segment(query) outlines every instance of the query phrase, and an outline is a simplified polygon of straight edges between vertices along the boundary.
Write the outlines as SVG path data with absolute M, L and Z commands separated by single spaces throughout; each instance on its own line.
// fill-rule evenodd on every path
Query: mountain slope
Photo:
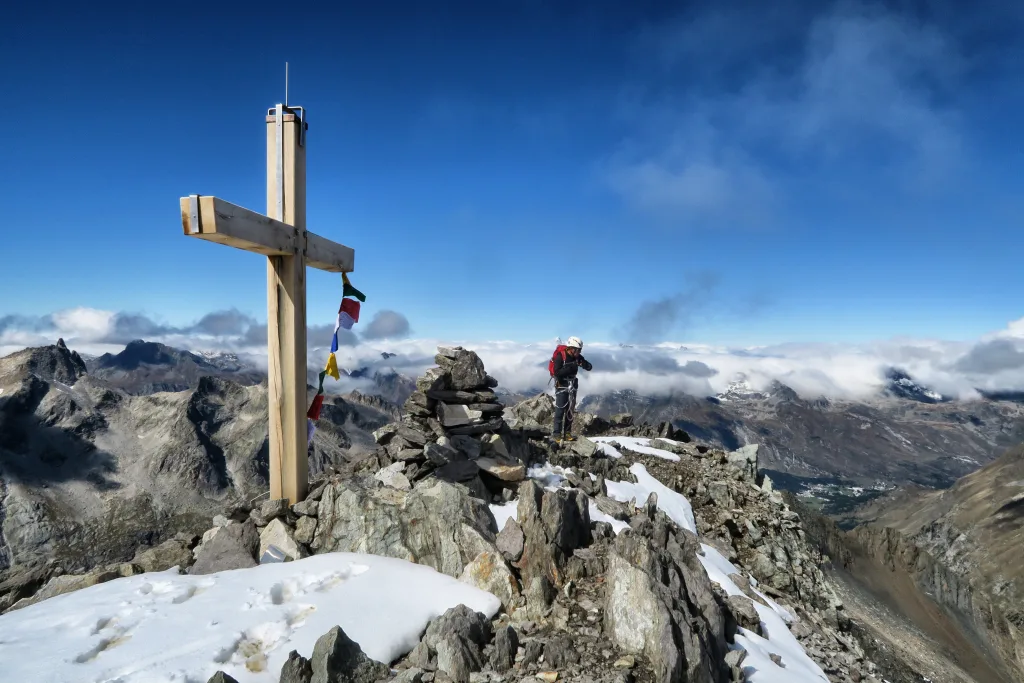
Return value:
M 986 466 L 966 476 L 946 490 L 907 489 L 878 500 L 857 511 L 857 517 L 868 522 L 849 532 L 872 556 L 891 567 L 907 571 L 918 585 L 957 617 L 967 630 L 1012 667 L 1018 679 L 1024 679 L 1024 446 L 1016 446 Z
M 8 567 L 32 568 L 53 562 L 67 570 L 132 555 L 136 545 L 154 544 L 177 531 L 204 529 L 213 513 L 264 494 L 268 485 L 267 404 L 265 385 L 241 385 L 229 379 L 200 375 L 193 390 L 133 396 L 86 372 L 81 359 L 61 342 L 54 346 L 31 349 L 0 359 L 0 582 Z M 350 403 L 339 397 L 327 397 L 309 453 L 311 475 L 360 457 L 373 446 L 371 432 L 391 420 L 391 416 L 369 405 Z

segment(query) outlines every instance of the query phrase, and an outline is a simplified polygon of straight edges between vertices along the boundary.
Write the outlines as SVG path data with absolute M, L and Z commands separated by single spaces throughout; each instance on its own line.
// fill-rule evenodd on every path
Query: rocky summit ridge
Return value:
M 170 539 L 142 558 L 75 577 L 54 577 L 37 596 L 24 598 L 14 609 L 28 608 L 32 602 L 151 566 L 198 574 L 255 566 L 274 554 L 288 562 L 335 551 L 369 553 L 422 564 L 495 595 L 502 606 L 493 619 L 458 604 L 427 623 L 418 643 L 392 662 L 371 661 L 338 626 L 323 634 L 311 653 L 292 652 L 278 677 L 282 683 L 403 681 L 408 682 L 570 681 L 727 683 L 743 681 L 919 681 L 874 664 L 823 569 L 825 558 L 806 536 L 801 517 L 759 470 L 757 444 L 729 452 L 698 444 L 669 424 L 634 424 L 630 415 L 576 415 L 577 440 L 558 450 L 544 439 L 552 407 L 549 396 L 540 395 L 507 409 L 494 399 L 496 385 L 475 353 L 460 347 L 439 347 L 435 366 L 419 378 L 399 420 L 374 432 L 377 447 L 365 458 L 344 466 L 314 486 L 306 500 L 290 506 L 279 500 L 234 507 L 201 536 Z M 231 681 L 225 671 L 211 680 Z

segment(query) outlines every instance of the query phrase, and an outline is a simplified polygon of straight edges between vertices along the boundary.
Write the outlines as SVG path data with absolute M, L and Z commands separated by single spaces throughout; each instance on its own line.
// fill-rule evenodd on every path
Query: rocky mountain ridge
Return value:
M 764 680 L 857 682 L 882 679 L 897 683 L 921 680 L 913 671 L 871 661 L 823 567 L 823 556 L 809 541 L 799 514 L 759 471 L 759 447 L 752 445 L 730 452 L 695 443 L 671 424 L 649 425 L 626 417 L 577 414 L 576 441 L 557 449 L 540 436 L 550 419 L 551 398 L 539 395 L 507 411 L 489 401 L 494 385 L 476 354 L 459 348 L 440 348 L 436 367 L 420 378 L 400 420 L 376 431 L 377 448 L 367 457 L 347 464 L 317 485 L 303 502 L 268 501 L 218 517 L 202 538 L 173 538 L 133 562 L 107 567 L 91 575 L 53 579 L 37 597 L 27 597 L 14 608 L 27 610 L 36 601 L 138 570 L 143 563 L 177 565 L 197 574 L 254 566 L 272 550 L 290 561 L 333 551 L 365 552 L 417 562 L 494 594 L 502 605 L 494 619 L 456 606 L 427 624 L 418 644 L 394 662 L 373 662 L 338 627 L 323 635 L 312 653 L 291 652 L 280 674 L 280 681 L 498 682 L 508 680 L 719 683 Z M 211 680 L 234 680 L 223 670 Z

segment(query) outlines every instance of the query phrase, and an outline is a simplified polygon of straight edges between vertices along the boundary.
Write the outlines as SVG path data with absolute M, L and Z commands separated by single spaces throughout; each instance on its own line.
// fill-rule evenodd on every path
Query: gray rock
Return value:
M 292 507 L 293 512 L 299 515 L 311 516 L 313 517 L 317 516 L 317 512 L 319 505 L 319 498 L 316 500 L 312 500 L 308 498 L 307 499 L 294 504 Z
M 618 535 L 608 552 L 606 576 L 605 630 L 611 640 L 628 653 L 642 654 L 650 661 L 656 680 L 665 683 L 681 680 L 697 683 L 717 683 L 725 676 L 723 658 L 727 650 L 724 619 L 713 595 L 710 582 L 695 555 L 698 542 L 683 535 L 683 547 L 671 541 L 667 550 L 655 548 L 648 539 L 625 533 Z
M 571 451 L 584 458 L 593 458 L 598 452 L 597 445 L 588 438 L 583 437 L 569 443 Z
M 362 651 L 358 644 L 351 640 L 339 626 L 335 626 L 318 639 L 314 647 L 311 662 L 312 674 L 311 683 L 372 683 L 388 677 L 389 669 L 386 665 L 371 659 Z
M 266 500 L 260 507 L 259 515 L 267 523 L 286 514 L 289 508 L 289 504 L 287 499 Z
M 500 431 L 505 425 L 504 420 L 500 417 L 496 417 L 480 424 L 473 424 L 449 428 L 447 433 L 452 436 L 459 435 L 469 435 L 482 434 Z
M 506 521 L 504 526 L 497 536 L 496 541 L 496 547 L 509 562 L 518 562 L 522 555 L 524 550 L 524 544 L 525 538 L 521 527 L 515 518 L 509 517 Z
M 448 445 L 440 443 L 427 443 L 423 451 L 426 458 L 437 467 L 441 467 L 451 462 L 466 459 L 464 455 L 454 448 Z
M 740 667 L 745 660 L 747 655 L 747 651 L 740 649 L 731 649 L 725 656 L 724 660 L 727 666 L 732 667 Z
M 629 508 L 625 503 L 612 499 L 604 495 L 597 495 L 594 500 L 596 507 L 602 512 L 617 520 L 628 522 L 631 517 Z
M 524 463 L 490 457 L 482 456 L 474 461 L 481 471 L 485 472 L 489 475 L 505 482 L 514 483 L 522 481 L 526 476 L 526 469 Z
M 392 681 L 392 683 L 422 683 L 423 680 L 424 672 L 421 668 L 413 667 L 399 672 L 397 676 Z
M 423 448 L 431 439 L 423 431 L 401 423 L 398 427 L 397 434 L 415 447 Z
M 380 445 L 387 445 L 397 433 L 398 428 L 397 424 L 392 423 L 384 426 L 373 432 L 373 436 L 376 442 Z
M 481 553 L 467 566 L 459 580 L 498 597 L 503 608 L 507 611 L 511 611 L 520 593 L 519 584 L 511 569 L 501 555 L 497 552 L 486 551 Z
M 256 558 L 260 543 L 260 537 L 252 518 L 244 522 L 222 527 L 209 543 L 203 545 L 189 573 L 196 575 L 208 574 L 230 569 L 237 569 L 257 566 Z
M 294 536 L 294 531 L 279 519 L 275 519 L 261 532 L 258 555 L 261 559 L 271 546 L 277 547 L 288 560 L 297 560 L 306 557 L 307 553 L 299 545 Z
M 294 537 L 297 542 L 307 545 L 311 543 L 315 535 L 317 523 L 317 519 L 313 517 L 308 517 L 304 516 L 299 518 L 297 522 Z
M 755 608 L 751 599 L 744 596 L 734 595 L 727 597 L 725 601 L 728 611 L 728 616 L 734 621 L 735 625 L 751 631 L 759 635 L 763 635 L 761 628 L 760 618 Z M 727 630 L 732 630 L 727 623 Z
M 437 669 L 447 674 L 454 683 L 470 683 L 470 674 L 482 668 L 482 659 L 479 647 L 453 633 L 447 633 L 437 645 Z
M 444 367 L 451 375 L 451 389 L 467 391 L 485 387 L 487 383 L 487 375 L 485 371 L 483 362 L 475 352 L 466 350 L 460 347 L 439 347 L 439 351 L 435 359 L 439 366 Z
M 468 563 L 485 550 L 496 551 L 494 520 L 486 504 L 470 496 L 463 487 L 433 478 L 423 480 L 410 492 L 376 486 L 370 476 L 358 475 L 348 479 L 331 483 L 325 490 L 312 547 L 319 553 L 339 551 L 367 553 L 397 558 L 427 565 L 452 577 L 459 577 Z
M 571 638 L 563 635 L 552 638 L 545 643 L 543 653 L 546 666 L 556 669 L 562 669 L 567 667 L 572 664 L 578 663 L 580 659 L 579 654 Z
M 182 539 L 175 538 L 164 542 L 157 546 L 138 552 L 131 563 L 139 566 L 146 572 L 152 572 L 163 571 L 175 566 L 179 566 L 181 570 L 185 570 L 192 564 L 193 558 L 190 543 Z
M 424 375 L 417 379 L 416 384 L 417 389 L 429 396 L 429 393 L 433 391 L 443 391 L 450 388 L 450 376 L 446 369 L 439 367 L 435 367 L 427 370 Z
M 519 644 L 518 634 L 512 626 L 507 626 L 496 631 L 494 641 L 494 646 L 490 656 L 491 669 L 499 673 L 504 673 L 512 669 L 515 663 L 515 659 Z
M 426 643 L 421 640 L 414 648 L 407 658 L 407 662 L 412 666 L 424 669 L 429 669 L 434 668 L 431 661 L 431 655 L 430 648 Z
M 554 415 L 554 406 L 552 397 L 547 394 L 541 394 L 521 402 L 512 407 L 510 411 L 513 418 L 513 427 L 533 433 L 548 434 L 552 430 Z
M 448 428 L 477 424 L 483 421 L 483 412 L 471 409 L 466 405 L 448 404 L 440 401 L 437 408 L 437 414 L 442 426 Z
M 740 470 L 748 478 L 752 480 L 756 477 L 758 464 L 758 460 L 757 456 L 759 444 L 748 444 L 735 451 L 731 452 L 727 454 L 727 461 L 732 465 Z
M 398 461 L 389 466 L 382 469 L 375 474 L 374 478 L 381 482 L 386 486 L 406 491 L 411 490 L 411 484 L 409 480 L 403 472 L 406 466 L 405 461 Z
M 234 678 L 222 671 L 218 671 L 209 679 L 208 683 L 238 683 L 238 681 Z
M 295 650 L 292 650 L 282 668 L 279 683 L 311 683 L 313 673 L 310 660 L 303 657 Z
M 475 612 L 465 605 L 461 604 L 447 610 L 444 614 L 430 622 L 421 640 L 434 650 L 447 634 L 453 634 L 481 648 L 491 640 L 492 634 L 491 623 L 483 613 Z
M 561 589 L 563 581 L 565 564 L 576 549 L 588 545 L 591 540 L 589 510 L 587 498 L 579 489 L 546 491 L 535 481 L 527 480 L 520 485 L 517 518 L 524 534 L 524 550 L 520 565 L 523 587 L 528 599 L 539 607 L 547 605 L 554 596 L 552 589 Z
M 481 455 L 482 449 L 482 445 L 480 441 L 471 436 L 463 435 L 457 435 L 450 438 L 451 445 L 463 454 L 469 459 L 476 459 Z

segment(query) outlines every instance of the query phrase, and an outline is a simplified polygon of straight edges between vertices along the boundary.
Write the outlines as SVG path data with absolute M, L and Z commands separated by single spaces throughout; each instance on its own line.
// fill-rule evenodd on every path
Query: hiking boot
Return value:
M 576 437 L 570 434 L 564 436 L 563 439 L 566 442 L 572 442 L 576 441 Z

